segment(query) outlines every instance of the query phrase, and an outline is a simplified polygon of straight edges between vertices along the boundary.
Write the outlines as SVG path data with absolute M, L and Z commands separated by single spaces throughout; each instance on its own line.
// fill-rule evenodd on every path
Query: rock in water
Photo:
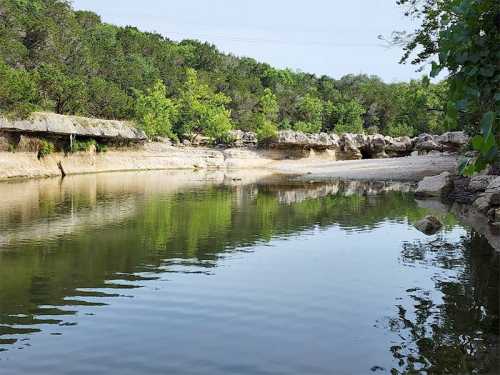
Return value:
M 435 217 L 431 215 L 429 215 L 415 224 L 415 228 L 419 230 L 421 232 L 427 235 L 433 235 L 437 233 L 442 227 L 442 223 Z
M 417 189 L 415 193 L 418 197 L 442 197 L 451 191 L 453 183 L 452 177 L 449 172 L 443 172 L 442 174 L 435 176 L 430 177 L 426 177 L 421 181 L 419 183 Z

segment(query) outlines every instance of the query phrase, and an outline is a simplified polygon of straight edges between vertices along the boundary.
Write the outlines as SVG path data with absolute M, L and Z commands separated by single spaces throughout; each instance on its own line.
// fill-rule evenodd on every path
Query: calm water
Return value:
M 420 207 L 405 185 L 345 183 L 315 184 L 254 183 L 248 184 L 219 175 L 200 175 L 196 181 L 186 175 L 173 176 L 158 172 L 88 176 L 0 185 L 0 374 L 301 374 L 440 374 L 499 373 L 499 259 L 481 237 L 462 226 L 450 214 L 439 214 L 446 227 L 441 234 L 427 238 L 411 226 L 430 211 Z

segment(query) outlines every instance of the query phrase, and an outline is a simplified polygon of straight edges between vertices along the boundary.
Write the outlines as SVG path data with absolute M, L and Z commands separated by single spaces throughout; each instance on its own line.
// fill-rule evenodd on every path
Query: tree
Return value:
M 351 100 L 350 101 L 332 104 L 329 107 L 330 115 L 335 126 L 333 130 L 337 133 L 363 133 L 363 119 L 362 117 L 365 112 L 365 110 L 357 100 Z
M 301 131 L 307 133 L 316 133 L 320 132 L 322 128 L 323 108 L 323 104 L 322 100 L 310 94 L 306 94 L 303 98 L 300 99 L 297 108 L 298 120 L 293 126 L 294 130 Z
M 0 60 L 0 114 L 4 114 L 10 116 L 23 118 L 28 116 L 31 112 L 39 108 L 41 104 L 41 99 L 38 92 L 38 78 L 36 74 L 27 71 L 23 69 L 15 69 L 10 67 Z
M 178 108 L 174 102 L 166 97 L 166 88 L 162 81 L 157 81 L 153 87 L 144 94 L 139 92 L 136 103 L 135 115 L 138 125 L 144 130 L 148 137 L 165 136 L 173 139 L 177 139 L 176 135 L 173 131 L 173 124 L 176 120 L 178 116 Z
M 432 68 L 431 76 L 436 76 L 443 71 L 448 71 L 449 97 L 447 112 L 449 121 L 456 124 L 461 117 L 470 125 L 467 130 L 476 135 L 472 141 L 472 146 L 478 153 L 477 157 L 464 160 L 461 170 L 466 174 L 471 174 L 498 160 L 498 130 L 500 98 L 500 66 L 497 62 L 500 58 L 498 47 L 500 43 L 500 5 L 498 0 L 398 0 L 398 4 L 408 7 L 406 14 L 422 20 L 420 27 L 412 35 L 396 34 L 395 41 L 405 43 L 405 53 L 401 61 L 406 62 L 416 53 L 412 63 L 421 64 L 431 61 Z
M 131 118 L 134 114 L 132 110 L 133 106 L 133 99 L 123 90 L 115 84 L 98 77 L 93 77 L 88 84 L 88 99 L 85 108 L 85 115 L 99 118 L 122 119 Z
M 259 101 L 260 112 L 255 116 L 255 121 L 257 125 L 257 137 L 259 141 L 267 141 L 275 137 L 277 133 L 278 129 L 276 122 L 278 118 L 279 106 L 276 97 L 270 88 L 265 88 L 264 92 Z
M 85 105 L 87 98 L 87 92 L 85 84 L 80 78 L 67 75 L 60 69 L 54 65 L 44 64 L 37 69 L 39 76 L 39 86 L 43 97 L 46 102 L 46 106 L 53 110 L 59 114 L 80 114 Z
M 176 126 L 176 130 L 180 135 L 193 138 L 197 135 L 203 135 L 208 137 L 213 140 L 223 139 L 233 127 L 230 116 L 230 111 L 225 107 L 230 103 L 231 99 L 222 93 L 215 93 L 205 84 L 199 81 L 197 73 L 194 69 L 189 68 L 186 72 L 186 81 L 182 88 L 178 99 L 179 111 L 179 119 Z

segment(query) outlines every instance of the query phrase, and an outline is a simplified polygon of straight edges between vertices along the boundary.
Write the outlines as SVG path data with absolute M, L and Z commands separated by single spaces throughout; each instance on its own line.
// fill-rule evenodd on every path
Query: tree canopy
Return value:
M 500 1 L 492 0 L 398 0 L 398 4 L 406 8 L 406 15 L 411 16 L 421 21 L 419 26 L 411 35 L 397 33 L 394 38 L 405 45 L 405 53 L 401 61 L 410 61 L 414 64 L 432 64 L 431 76 L 436 76 L 443 71 L 448 74 L 447 83 L 449 88 L 446 102 L 447 122 L 454 126 L 462 126 L 475 136 L 472 140 L 472 146 L 477 153 L 476 157 L 464 160 L 462 167 L 464 173 L 471 174 L 498 160 L 498 124 L 500 116 Z
M 120 27 L 102 22 L 99 16 L 89 11 L 74 11 L 67 0 L 3 0 L 0 5 L 0 114 L 26 117 L 31 111 L 43 110 L 101 118 L 134 120 L 153 136 L 188 137 L 199 134 L 212 138 L 220 138 L 231 128 L 258 131 L 264 138 L 272 136 L 278 129 L 294 129 L 307 132 L 328 131 L 378 131 L 385 134 L 400 133 L 441 132 L 446 130 L 443 111 L 447 105 L 447 83 L 432 84 L 426 78 L 409 82 L 386 83 L 376 76 L 350 75 L 338 79 L 285 69 L 278 69 L 250 58 L 221 53 L 214 45 L 194 40 L 176 42 L 156 33 L 143 32 L 134 27 Z

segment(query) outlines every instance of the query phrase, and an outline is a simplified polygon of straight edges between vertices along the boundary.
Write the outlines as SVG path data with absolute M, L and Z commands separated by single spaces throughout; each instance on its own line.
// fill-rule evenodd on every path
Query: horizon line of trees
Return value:
M 98 15 L 88 11 L 75 11 L 66 0 L 4 0 L 0 5 L 0 114 L 21 117 L 37 110 L 102 118 L 133 120 L 151 136 L 183 138 L 193 134 L 201 134 L 214 139 L 222 138 L 231 129 L 254 131 L 263 139 L 270 137 L 279 129 L 292 129 L 305 132 L 355 132 L 380 133 L 393 136 L 414 135 L 425 132 L 440 134 L 450 128 L 444 113 L 447 103 L 447 82 L 433 83 L 426 77 L 408 82 L 386 83 L 376 76 L 348 75 L 338 79 L 285 69 L 277 69 L 253 59 L 220 53 L 213 45 L 193 40 L 174 42 L 156 33 L 142 32 L 133 26 L 121 27 L 103 23 Z

